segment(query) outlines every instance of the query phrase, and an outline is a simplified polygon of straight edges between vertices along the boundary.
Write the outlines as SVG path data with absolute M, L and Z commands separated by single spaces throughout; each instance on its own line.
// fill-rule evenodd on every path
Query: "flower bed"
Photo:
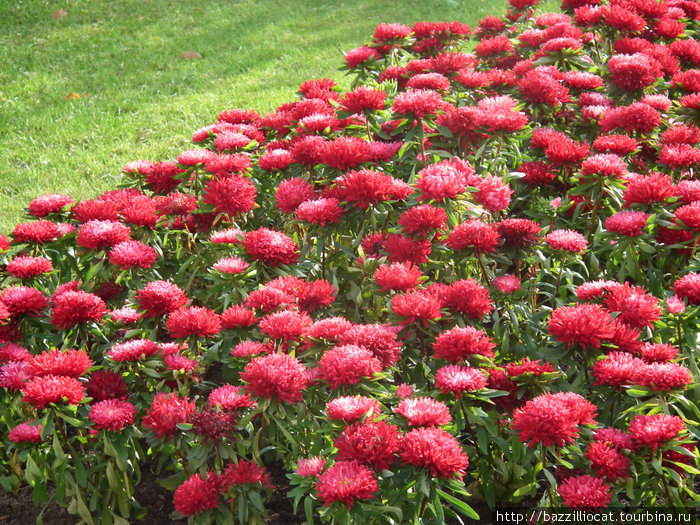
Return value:
M 700 46 L 696 39 L 700 9 L 688 0 L 563 1 L 562 12 L 536 15 L 532 0 L 513 0 L 507 16 L 484 18 L 474 30 L 460 23 L 379 24 L 369 44 L 345 54 L 354 89 L 343 94 L 330 79 L 304 81 L 297 99 L 264 116 L 250 110 L 228 110 L 192 136 L 195 146 L 172 161 L 136 161 L 125 166 L 123 187 L 77 204 L 67 195 L 44 195 L 29 203 L 28 219 L 2 240 L 3 279 L 0 291 L 0 408 L 9 432 L 2 437 L 0 482 L 7 491 L 30 483 L 38 505 L 52 483 L 58 502 L 86 522 L 123 523 L 144 513 L 133 494 L 144 467 L 152 468 L 171 491 L 175 510 L 192 522 L 261 523 L 272 485 L 265 465 L 284 464 L 292 487 L 289 496 L 310 522 L 407 523 L 474 519 L 501 504 L 580 508 L 664 506 L 684 507 L 697 498 L 698 379 L 700 184 L 695 175 L 700 159 Z

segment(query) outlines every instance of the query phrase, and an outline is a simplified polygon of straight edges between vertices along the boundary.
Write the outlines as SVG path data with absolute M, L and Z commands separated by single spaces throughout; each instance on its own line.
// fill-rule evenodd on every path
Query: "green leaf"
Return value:
M 437 494 L 443 499 L 448 502 L 454 506 L 465 516 L 475 520 L 479 520 L 480 518 L 477 512 L 465 502 L 460 500 L 449 494 L 439 489 L 436 489 Z

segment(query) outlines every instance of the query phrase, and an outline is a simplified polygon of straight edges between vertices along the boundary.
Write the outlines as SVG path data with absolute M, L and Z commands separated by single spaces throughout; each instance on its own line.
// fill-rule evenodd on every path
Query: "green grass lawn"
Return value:
M 337 68 L 343 64 L 342 52 L 365 43 L 379 22 L 412 23 L 419 20 L 459 20 L 473 25 L 484 16 L 505 14 L 507 0 L 118 0 L 16 0 L 0 3 L 0 43 L 4 56 L 0 68 L 0 232 L 8 232 L 22 217 L 22 208 L 40 193 L 59 192 L 86 199 L 116 185 L 124 163 L 135 159 L 167 160 L 187 148 L 192 131 L 213 121 L 221 110 L 240 107 L 266 112 L 291 99 L 299 84 L 306 79 L 329 77 L 346 87 L 348 82 Z M 180 58 L 183 51 L 197 51 L 202 59 Z M 63 8 L 68 16 L 54 19 L 52 11 Z M 80 98 L 65 98 L 72 93 Z

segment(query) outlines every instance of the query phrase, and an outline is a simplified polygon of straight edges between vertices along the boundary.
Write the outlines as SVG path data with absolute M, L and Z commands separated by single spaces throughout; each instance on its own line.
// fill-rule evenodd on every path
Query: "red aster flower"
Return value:
M 538 235 L 540 231 L 540 227 L 538 223 L 532 221 L 527 219 L 505 219 L 496 224 L 496 229 L 500 237 L 504 239 L 504 245 L 510 247 L 525 247 L 537 243 L 539 239 Z
M 12 235 L 14 243 L 28 243 L 43 244 L 54 240 L 60 236 L 57 225 L 52 222 L 45 220 L 27 222 L 18 224 L 13 231 Z
M 508 37 L 499 34 L 498 36 L 482 38 L 480 42 L 475 46 L 475 54 L 482 58 L 487 58 L 499 55 L 506 55 L 514 52 L 514 48 L 513 44 Z M 483 22 L 491 20 L 497 21 L 498 29 L 499 31 L 505 28 L 503 21 L 495 17 L 486 17 L 488 18 L 481 21 Z
M 544 373 L 551 373 L 556 371 L 550 363 L 544 362 L 543 364 L 540 359 L 533 361 L 526 357 L 519 362 L 513 362 L 506 364 L 505 369 L 509 376 L 513 378 L 526 374 L 531 374 L 535 376 L 538 376 Z
M 424 119 L 427 115 L 436 115 L 438 110 L 444 110 L 448 108 L 449 104 L 443 100 L 441 96 L 438 92 L 426 89 L 409 89 L 395 97 L 391 110 L 400 115 L 409 115 L 418 120 Z
M 355 167 L 358 165 L 368 161 L 370 157 L 370 147 L 368 142 L 362 139 L 355 137 L 340 137 L 336 139 L 324 142 L 319 153 L 320 159 L 322 163 L 334 168 L 344 171 Z
M 158 219 L 157 211 L 155 201 L 145 195 L 135 199 L 131 204 L 120 211 L 120 215 L 126 223 L 136 226 L 142 226 L 152 229 L 156 226 Z
M 342 396 L 326 403 L 326 408 L 327 414 L 329 419 L 341 421 L 344 423 L 351 423 L 358 420 L 363 417 L 370 419 L 380 415 L 382 411 L 380 405 L 376 400 L 367 397 L 359 396 Z
M 515 410 L 512 426 L 517 431 L 520 442 L 528 442 L 528 448 L 534 447 L 537 443 L 541 443 L 545 446 L 563 446 L 567 443 L 572 443 L 578 435 L 578 425 L 594 423 L 593 417 L 597 408 L 578 394 L 570 393 L 543 394 L 526 402 L 523 408 Z
M 442 429 L 431 427 L 413 429 L 400 439 L 399 456 L 403 462 L 427 470 L 433 475 L 444 479 L 455 478 L 461 479 L 464 475 L 469 463 L 469 458 L 464 452 L 459 442 L 451 435 Z
M 545 148 L 545 154 L 547 158 L 556 168 L 568 164 L 574 164 L 580 162 L 588 153 L 588 145 L 584 142 L 580 143 L 572 140 L 565 136 L 554 135 Z
M 42 443 L 41 432 L 41 425 L 34 422 L 26 422 L 19 424 L 10 430 L 8 434 L 8 439 L 15 443 L 22 443 L 26 442 L 33 443 Z
M 683 180 L 678 183 L 675 189 L 675 195 L 680 197 L 682 202 L 685 204 L 690 204 L 697 201 L 700 201 L 700 181 L 696 180 Z
M 243 176 L 237 174 L 233 174 L 224 178 L 212 179 L 208 182 L 205 188 L 204 200 L 207 204 L 212 205 L 217 213 L 222 213 L 230 217 L 236 217 L 250 211 L 254 208 L 257 191 L 251 180 Z
M 148 318 L 157 318 L 176 310 L 185 305 L 188 301 L 184 291 L 174 284 L 167 281 L 152 281 L 137 292 L 135 299 L 137 303 L 145 312 L 143 315 Z
M 150 189 L 157 193 L 168 193 L 177 187 L 182 180 L 181 174 L 186 171 L 181 169 L 176 163 L 171 161 L 152 163 L 145 161 L 149 163 L 145 166 L 141 165 L 136 169 L 140 174 L 145 176 L 145 183 Z M 129 165 L 127 165 L 124 170 L 129 172 Z
M 302 399 L 303 391 L 307 385 L 307 381 L 303 365 L 291 355 L 285 354 L 271 354 L 266 356 L 256 358 L 247 365 L 245 369 L 240 375 L 241 379 L 248 384 L 248 389 L 260 398 L 272 399 L 278 402 L 284 401 L 292 404 Z
M 352 327 L 338 336 L 338 341 L 339 345 L 354 345 L 366 348 L 381 362 L 381 368 L 384 369 L 392 366 L 398 361 L 401 350 L 401 346 L 397 339 L 396 333 L 385 326 L 378 324 L 371 324 L 369 325 L 356 325 Z
M 433 72 L 431 73 L 424 73 L 415 75 L 410 78 L 407 83 L 408 88 L 416 90 L 432 90 L 442 92 L 448 92 L 450 89 L 450 80 L 442 74 Z
M 346 124 L 333 116 L 321 113 L 315 113 L 310 115 L 306 116 L 299 120 L 299 123 L 295 131 L 298 135 L 302 136 L 312 134 L 326 134 L 327 130 L 332 132 L 343 128 Z M 282 165 L 288 160 L 293 163 L 294 159 L 292 152 L 284 152 L 288 154 L 279 153 L 280 157 L 277 161 L 277 164 Z
M 615 331 L 610 314 L 599 305 L 591 304 L 584 304 L 571 307 L 561 307 L 554 310 L 550 319 L 548 327 L 549 332 L 559 341 L 566 344 L 567 349 L 577 344 L 584 349 L 588 346 L 600 348 L 601 341 L 612 337 Z
M 340 317 L 331 317 L 329 318 L 321 319 L 313 324 L 307 332 L 308 337 L 319 340 L 336 341 L 338 336 L 350 329 L 353 326 L 351 322 L 344 318 Z
M 320 224 L 321 227 L 325 227 L 327 222 L 335 223 L 339 222 L 344 213 L 344 209 L 340 205 L 340 201 L 335 198 L 318 198 L 320 199 L 308 200 L 303 202 L 296 208 L 295 213 L 300 220 L 308 222 L 312 224 Z
M 128 426 L 133 424 L 135 415 L 137 411 L 135 406 L 127 401 L 114 399 L 107 399 L 93 404 L 90 409 L 89 418 L 95 425 L 95 430 L 104 429 L 111 431 L 119 431 Z
M 202 479 L 199 473 L 195 473 L 176 489 L 173 498 L 173 505 L 177 512 L 187 517 L 196 515 L 210 509 L 215 509 L 219 507 L 219 484 L 216 477 L 213 473 L 209 473 L 205 479 Z
M 271 346 L 267 346 L 261 343 L 252 341 L 242 341 L 231 350 L 231 355 L 235 357 L 248 357 L 263 354 L 269 353 Z
M 305 313 L 286 310 L 281 312 L 271 314 L 266 316 L 260 321 L 259 326 L 262 333 L 273 339 L 282 339 L 286 342 L 291 341 L 298 341 L 306 332 L 312 324 L 310 317 Z
M 594 438 L 595 442 L 606 443 L 618 450 L 634 450 L 634 444 L 629 434 L 621 430 L 612 428 L 600 428 L 595 431 Z
M 266 228 L 259 228 L 259 229 L 245 233 L 243 242 L 243 246 L 246 252 L 253 260 L 257 260 L 268 264 L 271 266 L 276 266 L 280 264 L 292 264 L 297 262 L 299 256 L 298 251 L 298 247 L 294 241 L 284 233 Z
M 219 123 L 224 122 L 232 124 L 247 124 L 256 125 L 259 123 L 261 116 L 253 110 L 241 109 L 232 109 L 230 110 L 226 110 L 220 113 L 217 120 Z
M 672 87 L 677 87 L 683 89 L 685 92 L 696 93 L 700 92 L 700 72 L 696 69 L 689 69 L 689 70 L 678 72 L 673 75 L 671 82 Z
M 177 158 L 177 163 L 184 166 L 195 166 L 204 163 L 215 156 L 215 153 L 210 150 L 204 149 L 191 149 L 181 153 Z
M 206 170 L 211 173 L 219 177 L 225 177 L 235 173 L 243 174 L 251 165 L 250 157 L 244 154 L 240 154 L 226 154 L 220 155 L 209 160 L 205 164 Z
M 696 201 L 690 204 L 682 206 L 675 211 L 676 218 L 682 222 L 688 229 L 695 230 L 700 230 L 700 201 Z
M 291 164 L 295 162 L 293 155 L 288 151 L 281 149 L 275 149 L 265 153 L 258 158 L 258 166 L 262 169 L 269 171 L 276 171 L 283 170 Z
M 0 234 L 0 250 L 4 252 L 10 249 L 10 240 L 8 236 L 3 234 Z
M 512 133 L 521 129 L 528 123 L 528 117 L 523 113 L 516 110 L 517 103 L 514 99 L 507 95 L 502 96 L 488 97 L 483 99 L 478 102 L 477 107 L 479 111 L 477 115 L 477 120 L 481 126 L 491 133 L 502 132 L 508 132 Z
M 654 172 L 647 176 L 638 176 L 631 179 L 626 186 L 623 197 L 627 206 L 638 203 L 650 204 L 656 202 L 661 202 L 674 195 L 673 181 L 671 177 L 664 174 Z
M 582 475 L 580 476 L 572 476 L 564 480 L 558 487 L 558 492 L 567 507 L 572 508 L 600 508 L 607 507 L 611 501 L 610 486 L 600 479 L 589 475 Z
M 549 164 L 538 161 L 533 162 L 524 162 L 519 166 L 518 170 L 524 173 L 525 175 L 522 179 L 522 181 L 528 184 L 537 186 L 541 185 L 545 185 L 551 182 L 556 176 L 549 168 Z
M 28 380 L 22 387 L 23 397 L 23 402 L 33 404 L 37 409 L 42 409 L 52 403 L 66 403 L 70 405 L 78 405 L 85 396 L 85 391 L 81 382 L 72 377 L 47 375 L 48 376 L 34 377 Z
M 687 144 L 676 144 L 672 145 L 664 145 L 660 154 L 657 160 L 660 164 L 667 165 L 673 168 L 690 167 L 700 163 L 700 151 L 694 146 Z
M 674 345 L 661 343 L 657 344 L 646 343 L 640 350 L 640 355 L 646 362 L 668 362 L 678 356 L 678 350 Z
M 375 281 L 381 288 L 382 293 L 390 290 L 405 291 L 415 288 L 423 275 L 420 269 L 416 266 L 410 263 L 393 263 L 389 265 L 384 264 L 379 266 L 374 275 Z
M 194 434 L 202 437 L 205 443 L 216 446 L 224 439 L 231 437 L 236 416 L 228 412 L 214 409 L 209 407 L 199 410 L 195 410 L 188 419 L 188 423 L 192 424 L 192 431 Z
M 632 54 L 620 54 L 612 56 L 608 61 L 607 66 L 610 77 L 610 82 L 617 87 L 630 93 L 643 89 L 653 84 L 662 74 L 661 67 L 658 61 L 646 54 L 642 53 L 636 53 Z
M 385 108 L 386 103 L 386 95 L 385 91 L 373 89 L 365 86 L 361 86 L 346 94 L 338 101 L 341 109 L 350 113 L 362 113 L 366 111 L 380 110 Z
M 667 299 L 666 304 L 666 308 L 669 315 L 673 315 L 682 313 L 686 310 L 686 306 L 684 301 L 677 296 L 674 295 Z
M 47 194 L 39 197 L 30 202 L 28 209 L 30 214 L 36 217 L 42 218 L 52 213 L 58 213 L 66 206 L 73 204 L 73 200 L 69 195 Z
M 569 252 L 573 252 L 582 253 L 587 249 L 588 243 L 582 235 L 572 230 L 553 230 L 545 236 L 545 242 L 552 248 L 556 250 L 561 250 Z
M 482 253 L 493 253 L 500 240 L 500 236 L 496 228 L 493 224 L 483 222 L 476 219 L 470 219 L 456 226 L 446 239 L 446 245 L 456 251 L 472 248 L 477 256 Z
M 488 289 L 472 279 L 454 281 L 445 291 L 445 303 L 452 313 L 458 312 L 469 318 L 483 319 L 487 315 L 493 311 L 493 307 L 491 301 Z
M 116 203 L 99 199 L 97 200 L 88 200 L 80 202 L 73 207 L 71 211 L 72 216 L 80 223 L 82 224 L 92 220 L 111 221 L 117 221 L 119 208 Z
M 248 408 L 255 406 L 255 402 L 250 397 L 250 395 L 245 392 L 243 388 L 234 386 L 229 384 L 224 384 L 210 392 L 208 399 L 209 406 L 213 408 L 219 407 L 223 410 L 232 411 Z
M 345 60 L 346 64 L 349 69 L 354 69 L 361 65 L 365 66 L 382 58 L 381 54 L 376 51 L 376 50 L 366 46 L 363 46 L 358 48 L 352 49 L 345 53 Z
M 399 446 L 399 430 L 397 426 L 383 421 L 367 421 L 361 424 L 357 423 L 345 428 L 340 436 L 333 442 L 338 451 L 338 460 L 355 461 L 368 466 L 376 471 L 389 470 L 396 461 L 396 456 Z
M 577 300 L 583 301 L 602 298 L 605 292 L 607 292 L 620 285 L 617 281 L 607 280 L 609 281 L 597 280 L 579 285 L 576 289 Z
M 157 438 L 162 438 L 169 439 L 178 431 L 177 424 L 187 422 L 190 416 L 195 411 L 195 404 L 186 398 L 182 398 L 174 393 L 158 393 L 154 398 L 149 409 L 142 420 L 143 427 L 154 432 Z
M 60 376 L 64 376 L 77 378 L 85 374 L 89 368 L 94 364 L 85 351 L 76 349 L 64 351 L 56 349 L 52 349 L 46 352 L 34 356 L 28 361 L 30 374 L 35 377 L 41 377 L 49 375 Z
M 275 488 L 270 481 L 269 476 L 266 470 L 255 463 L 243 460 L 239 460 L 237 464 L 229 464 L 224 471 L 220 478 L 220 482 L 222 486 L 223 491 L 227 490 L 230 486 L 238 485 L 255 484 L 259 483 L 269 489 Z
M 684 144 L 693 145 L 700 142 L 700 130 L 696 126 L 683 124 L 684 123 L 675 123 L 660 135 L 660 142 L 665 145 L 678 144 Z
M 242 306 L 231 306 L 222 313 L 220 317 L 222 328 L 227 329 L 235 329 L 248 327 L 253 325 L 258 321 L 253 311 Z
M 338 291 L 335 286 L 323 279 L 312 281 L 303 281 L 301 285 L 295 292 L 299 308 L 307 312 L 312 312 L 319 308 L 327 306 L 335 301 Z
M 7 343 L 0 346 L 0 361 L 29 361 L 33 356 L 26 348 L 15 343 Z
M 250 293 L 245 302 L 245 306 L 254 310 L 261 310 L 266 312 L 276 310 L 280 308 L 285 308 L 289 305 L 295 303 L 295 297 L 291 294 L 285 291 L 268 286 L 255 290 Z
M 7 321 L 9 321 L 11 314 L 9 310 L 4 304 L 0 302 L 0 326 L 5 325 Z
M 501 293 L 508 294 L 512 293 L 521 289 L 521 284 L 520 280 L 517 276 L 508 274 L 494 278 L 493 283 L 496 287 Z
M 6 388 L 11 392 L 20 391 L 25 386 L 26 382 L 32 377 L 29 370 L 30 366 L 29 361 L 8 361 L 0 367 L 0 387 Z
M 562 81 L 551 75 L 542 71 L 532 70 L 525 74 L 518 83 L 518 90 L 529 103 L 534 104 L 542 104 L 553 107 L 557 107 L 564 103 L 571 102 L 571 98 L 568 90 L 562 83 Z
M 41 257 L 18 256 L 7 263 L 6 271 L 10 274 L 21 279 L 31 278 L 46 273 L 53 271 L 51 260 Z
M 94 402 L 103 401 L 109 399 L 124 399 L 128 396 L 128 392 L 126 384 L 119 373 L 108 370 L 98 370 L 90 374 L 88 382 L 86 386 L 87 396 L 92 398 Z
M 411 192 L 409 185 L 384 173 L 366 169 L 351 171 L 345 174 L 334 186 L 335 194 L 340 200 L 351 203 L 360 208 L 366 210 L 372 205 L 389 200 L 404 200 Z
M 382 370 L 381 362 L 375 357 L 370 350 L 360 346 L 347 344 L 335 347 L 325 352 L 319 362 L 319 377 L 328 383 L 332 389 L 348 385 L 357 384 L 365 377 L 372 378 Z
M 310 167 L 321 163 L 321 154 L 326 140 L 324 137 L 316 135 L 307 135 L 293 139 L 289 150 L 293 156 L 295 162 Z M 312 195 L 307 198 L 311 198 Z
M 242 273 L 251 265 L 239 257 L 229 257 L 220 260 L 212 266 L 214 269 L 222 273 L 229 274 L 233 275 Z
M 627 165 L 620 157 L 614 154 L 598 154 L 590 157 L 583 161 L 581 168 L 583 176 L 588 177 L 593 176 L 618 177 L 622 177 L 626 171 Z
M 433 344 L 434 356 L 436 358 L 444 359 L 451 362 L 457 362 L 468 359 L 472 355 L 478 354 L 489 358 L 493 357 L 493 350 L 496 346 L 490 339 L 484 331 L 468 326 L 463 328 L 459 327 L 455 327 L 438 335 Z
M 210 337 L 217 334 L 222 329 L 218 315 L 213 311 L 204 307 L 191 306 L 193 307 L 183 307 L 170 313 L 167 318 L 166 325 L 170 336 L 174 338 L 184 338 L 195 335 L 199 337 Z
M 316 484 L 318 495 L 324 506 L 328 506 L 335 502 L 345 503 L 350 510 L 355 500 L 362 500 L 374 498 L 374 494 L 379 491 L 376 475 L 367 467 L 362 465 L 356 461 L 338 461 L 321 475 Z
M 447 215 L 444 209 L 425 204 L 423 205 L 413 206 L 401 214 L 398 221 L 406 234 L 413 234 L 422 236 L 426 236 L 432 231 L 444 228 L 447 222 Z
M 604 304 L 607 309 L 612 312 L 620 312 L 616 319 L 638 329 L 652 326 L 660 317 L 661 310 L 658 299 L 646 293 L 644 289 L 640 287 L 632 287 L 626 284 L 612 288 L 609 294 L 605 297 Z
M 281 182 L 275 194 L 276 202 L 276 207 L 286 213 L 293 213 L 301 203 L 314 198 L 315 194 L 312 186 L 307 182 L 299 178 L 291 178 Z
M 396 315 L 402 318 L 401 324 L 422 322 L 424 326 L 427 326 L 427 321 L 432 320 L 434 321 L 442 317 L 440 300 L 433 294 L 421 290 L 407 293 L 404 295 L 396 295 L 392 301 L 392 309 Z
M 616 129 L 622 129 L 630 133 L 636 132 L 643 134 L 648 134 L 660 125 L 661 121 L 661 115 L 658 111 L 647 104 L 639 102 L 628 106 L 623 106 L 610 109 L 606 112 L 604 117 L 599 121 L 599 125 L 603 133 L 607 133 Z
M 637 379 L 637 383 L 646 386 L 650 386 L 653 390 L 660 391 L 670 391 L 676 389 L 685 389 L 689 384 L 693 382 L 693 377 L 688 369 L 676 363 L 653 363 L 645 367 L 642 375 Z
M 430 241 L 426 239 L 416 240 L 410 237 L 407 237 L 400 234 L 389 234 L 384 241 L 383 247 L 389 255 L 388 257 L 391 262 L 398 262 L 420 264 L 427 262 L 432 249 L 432 245 Z
M 652 94 L 646 95 L 639 101 L 663 113 L 668 111 L 671 106 L 671 100 L 666 96 L 662 94 Z
M 569 71 L 563 74 L 563 79 L 566 84 L 573 89 L 584 91 L 585 90 L 594 90 L 604 86 L 604 79 L 598 75 L 592 73 L 580 71 Z
M 696 273 L 689 273 L 675 281 L 672 288 L 675 294 L 681 299 L 686 298 L 688 299 L 688 303 L 692 305 L 696 304 L 700 304 L 700 274 Z M 4 299 L 1 295 L 0 299 Z
M 453 393 L 458 399 L 465 392 L 471 392 L 480 390 L 487 387 L 488 377 L 484 372 L 472 367 L 466 367 L 458 365 L 448 365 L 437 370 L 435 377 L 435 386 L 441 390 L 444 394 Z
M 167 369 L 173 371 L 182 371 L 189 372 L 194 370 L 198 366 L 198 361 L 180 355 L 174 354 L 176 355 L 166 355 L 163 357 L 163 361 Z
M 110 252 L 109 257 L 109 262 L 122 269 L 137 268 L 150 268 L 157 259 L 157 255 L 155 250 L 149 246 L 143 244 L 139 241 L 123 241 L 113 247 Z
M 621 156 L 632 153 L 638 150 L 640 144 L 634 139 L 626 135 L 614 134 L 609 134 L 607 135 L 600 135 L 592 143 L 593 148 L 600 153 L 606 153 Z M 625 165 L 620 171 L 621 173 L 625 171 L 626 167 Z
M 406 418 L 410 426 L 440 426 L 448 423 L 451 419 L 448 407 L 443 403 L 428 397 L 419 397 L 417 398 L 407 398 L 402 400 L 397 407 L 395 411 Z
M 100 322 L 106 311 L 106 306 L 103 300 L 95 294 L 79 291 L 67 291 L 57 296 L 53 296 L 53 311 L 51 317 L 51 323 L 60 328 L 67 329 L 84 322 Z
M 484 178 L 471 181 L 468 183 L 475 186 L 479 189 L 474 195 L 475 199 L 487 210 L 491 212 L 499 212 L 504 210 L 509 206 L 513 192 L 508 183 L 504 182 L 501 178 L 492 175 L 488 175 Z
M 295 470 L 295 474 L 302 477 L 318 477 L 325 467 L 327 460 L 318 455 L 307 459 L 302 458 L 297 462 L 297 466 Z
M 639 415 L 634 417 L 631 421 L 627 431 L 637 446 L 648 446 L 651 450 L 655 450 L 678 436 L 686 427 L 681 417 L 662 414 L 654 415 Z
M 231 152 L 248 147 L 253 140 L 244 133 L 231 130 L 223 131 L 223 130 L 216 134 L 216 138 L 214 140 L 214 145 L 218 153 L 227 152 Z M 215 156 L 211 155 L 193 156 L 191 162 L 198 164 L 204 164 Z M 202 150 L 208 153 L 212 153 L 208 150 Z
M 121 242 L 128 241 L 131 233 L 129 227 L 116 221 L 104 220 L 90 220 L 80 226 L 76 239 L 77 244 L 82 247 L 95 250 L 103 250 L 115 246 Z
M 606 384 L 617 388 L 621 386 L 635 384 L 644 373 L 647 366 L 645 362 L 625 352 L 610 352 L 605 358 L 594 363 L 592 370 L 593 375 L 596 379 L 595 384 L 597 386 Z
M 426 167 L 419 172 L 415 186 L 421 194 L 418 198 L 420 200 L 433 200 L 440 202 L 446 199 L 453 199 L 466 190 L 466 176 L 470 175 L 474 173 L 473 168 L 467 164 L 468 167 L 463 170 L 458 169 L 454 164 L 448 161 L 445 161 Z
M 140 360 L 146 357 L 150 357 L 158 353 L 159 349 L 158 345 L 153 341 L 146 339 L 136 339 L 113 345 L 107 355 L 111 359 L 118 362 L 133 361 Z
M 24 314 L 35 316 L 44 308 L 49 304 L 46 298 L 40 291 L 30 287 L 22 286 L 13 286 L 0 290 L 0 300 L 13 317 Z
M 605 222 L 605 227 L 608 231 L 618 233 L 630 237 L 642 236 L 642 229 L 647 226 L 647 222 L 649 215 L 642 212 L 634 211 L 621 211 L 607 218 Z

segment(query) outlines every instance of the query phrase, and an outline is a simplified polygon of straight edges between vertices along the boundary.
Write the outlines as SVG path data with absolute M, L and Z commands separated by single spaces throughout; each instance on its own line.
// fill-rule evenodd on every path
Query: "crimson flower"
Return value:
M 254 393 L 257 397 L 293 403 L 302 399 L 304 389 L 307 385 L 307 380 L 304 368 L 300 361 L 288 354 L 271 354 L 266 356 L 253 359 L 240 374 L 240 379 L 248 384 L 247 389 Z
M 454 478 L 462 479 L 469 464 L 469 458 L 464 452 L 459 442 L 452 435 L 441 429 L 433 427 L 422 427 L 411 430 L 400 439 L 399 454 L 400 458 L 403 462 L 429 471 L 431 475 L 445 479 Z
M 318 495 L 324 506 L 328 506 L 335 502 L 344 503 L 350 510 L 355 500 L 373 499 L 375 494 L 379 489 L 376 475 L 367 467 L 355 461 L 338 461 L 321 475 L 316 484 Z

